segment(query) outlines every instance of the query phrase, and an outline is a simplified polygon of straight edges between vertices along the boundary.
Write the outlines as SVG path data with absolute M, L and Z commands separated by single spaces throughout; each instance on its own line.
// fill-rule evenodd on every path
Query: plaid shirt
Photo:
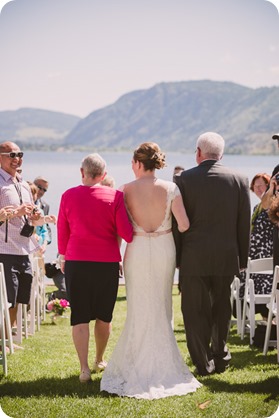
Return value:
M 24 217 L 15 217 L 8 222 L 8 229 L 7 242 L 5 242 L 6 232 L 6 221 L 0 227 L 0 254 L 21 255 L 27 255 L 39 249 L 39 246 L 34 236 L 28 238 L 20 235 L 20 232 L 25 222 Z M 11 175 L 0 168 L 0 208 L 10 205 L 17 207 L 21 204 L 19 195 L 17 191 Z M 18 178 L 18 184 L 21 191 L 23 203 L 33 203 L 31 192 L 28 183 Z

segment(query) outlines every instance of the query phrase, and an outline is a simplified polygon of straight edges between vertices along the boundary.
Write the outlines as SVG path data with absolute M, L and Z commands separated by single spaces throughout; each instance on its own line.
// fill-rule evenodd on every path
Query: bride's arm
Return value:
M 179 232 L 184 232 L 188 230 L 190 226 L 189 218 L 188 218 L 183 202 L 182 197 L 181 195 L 177 195 L 172 202 L 172 212 L 177 222 Z

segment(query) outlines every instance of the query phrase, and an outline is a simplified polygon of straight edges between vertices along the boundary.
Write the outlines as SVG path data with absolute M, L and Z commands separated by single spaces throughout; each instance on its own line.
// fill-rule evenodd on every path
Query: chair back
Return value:
M 250 329 L 250 344 L 252 344 L 255 330 L 255 303 L 266 303 L 270 300 L 270 295 L 261 295 L 259 296 L 254 294 L 254 283 L 251 278 L 251 274 L 260 273 L 260 274 L 273 275 L 273 257 L 261 258 L 252 260 L 249 256 L 247 267 L 246 274 L 244 295 L 241 328 L 241 339 L 244 338 L 246 322 L 246 314 L 248 317 L 248 324 L 247 324 Z
M 256 273 L 269 274 L 273 274 L 273 257 L 269 257 L 267 258 L 263 258 L 251 260 L 251 258 L 248 259 L 247 272 L 247 276 L 249 281 L 250 275 L 251 274 Z

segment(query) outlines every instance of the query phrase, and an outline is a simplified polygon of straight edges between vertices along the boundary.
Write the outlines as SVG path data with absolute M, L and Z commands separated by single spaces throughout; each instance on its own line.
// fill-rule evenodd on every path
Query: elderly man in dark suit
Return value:
M 224 149 L 224 139 L 217 133 L 207 132 L 199 137 L 197 141 L 196 155 L 197 167 L 182 172 L 180 176 L 176 176 L 175 181 L 180 189 L 190 222 L 190 230 L 180 235 L 174 227 L 174 234 L 177 247 L 180 286 L 182 297 L 182 310 L 189 352 L 196 369 L 196 373 L 200 375 L 207 375 L 215 372 L 222 373 L 228 365 L 231 356 L 226 345 L 229 330 L 231 315 L 231 305 L 230 301 L 231 287 L 234 276 L 247 266 L 250 231 L 250 201 L 248 179 L 223 166 L 220 162 Z

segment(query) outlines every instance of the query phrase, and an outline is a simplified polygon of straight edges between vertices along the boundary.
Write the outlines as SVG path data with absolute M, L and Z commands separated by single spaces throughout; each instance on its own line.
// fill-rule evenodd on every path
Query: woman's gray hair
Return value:
M 106 169 L 106 163 L 102 157 L 98 154 L 96 153 L 92 153 L 94 154 L 90 154 L 82 160 L 81 166 L 84 171 L 85 174 L 93 179 L 104 174 Z
M 199 148 L 204 156 L 209 159 L 220 160 L 222 157 L 224 151 L 224 147 L 225 145 L 223 137 L 217 133 L 213 132 L 207 132 L 201 135 L 200 135 L 198 139 L 197 140 L 197 148 Z

